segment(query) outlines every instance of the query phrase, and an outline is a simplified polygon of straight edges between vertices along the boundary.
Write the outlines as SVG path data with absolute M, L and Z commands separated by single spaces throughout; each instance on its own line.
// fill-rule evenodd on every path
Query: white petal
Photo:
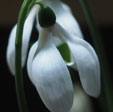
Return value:
M 94 50 L 91 45 L 86 42 L 86 41 L 81 38 L 79 38 L 75 35 L 71 35 L 64 29 L 58 24 L 55 25 L 55 26 L 58 31 L 57 31 L 62 38 L 66 40 L 71 50 L 73 56 L 73 60 L 75 60 L 74 63 L 73 67 L 78 70 L 82 84 L 83 87 L 86 92 L 87 93 L 92 96 L 97 97 L 99 95 L 100 89 L 100 67 L 98 58 Z
M 39 43 L 43 43 L 43 44 L 40 48 L 35 57 L 32 64 L 32 74 L 33 80 L 37 90 L 38 90 L 40 96 L 44 103 L 51 112 L 69 112 L 70 109 L 72 105 L 73 101 L 73 88 L 72 83 L 69 72 L 60 54 L 53 43 L 51 36 L 52 36 L 51 34 L 44 36 L 46 32 L 39 32 L 41 33 L 39 38 L 42 38 L 41 40 L 39 39 Z M 44 42 L 41 42 L 42 41 Z
M 37 42 L 34 44 L 33 45 L 30 50 L 29 53 L 27 61 L 27 69 L 28 75 L 32 83 L 33 83 L 32 72 L 32 63 L 34 58 L 34 54 L 35 55 L 38 44 L 38 42 Z
M 7 59 L 7 63 L 12 74 L 14 75 L 15 73 L 15 38 L 17 25 L 15 25 L 12 30 L 10 35 L 7 48 L 6 57 Z
M 66 41 L 67 40 L 72 41 L 76 41 L 76 38 L 81 38 L 77 36 L 77 35 L 70 32 L 66 32 L 68 31 L 64 29 L 66 28 L 63 28 L 58 22 L 53 26 L 54 28 L 53 27 L 53 32 L 56 36 L 56 34 L 60 37 L 61 40 Z M 55 31 L 56 33 L 54 33 Z M 81 39 L 83 39 L 82 37 Z
M 97 97 L 99 95 L 100 91 L 100 68 L 98 58 L 94 50 L 91 46 L 90 44 L 89 44 L 85 41 L 81 39 L 78 39 L 77 37 L 76 42 L 68 42 L 68 44 L 71 50 L 73 57 L 74 57 L 76 66 L 79 73 L 80 79 L 83 87 L 86 93 L 92 96 Z
M 23 33 L 24 31 L 23 35 L 22 48 L 22 62 L 23 64 L 21 65 L 24 65 L 27 53 L 28 46 L 31 34 L 32 30 L 35 17 L 37 13 L 39 7 L 38 6 L 34 6 L 30 13 L 29 14 L 29 15 L 26 20 L 25 23 Z
M 70 112 L 93 112 L 93 109 L 91 104 L 92 104 L 91 100 L 84 92 L 81 88 L 80 86 L 75 83 L 74 92 L 74 100 L 73 105 Z
M 33 7 L 33 8 L 27 18 L 25 22 L 23 31 L 22 46 L 22 67 L 24 66 L 27 53 L 28 46 L 29 42 L 32 29 L 35 16 L 35 15 L 37 11 L 37 8 L 39 7 Z M 15 25 L 11 32 L 8 43 L 7 52 L 7 62 L 12 74 L 15 74 L 15 43 L 16 33 L 17 25 Z
M 77 21 L 74 16 L 73 16 L 71 11 L 69 7 L 65 4 L 63 3 L 59 0 L 41 0 L 44 2 L 50 7 L 51 7 L 54 12 L 55 12 L 56 16 L 57 20 L 56 18 L 57 23 L 61 25 L 66 31 L 67 32 L 71 35 L 76 35 L 80 38 L 83 38 L 79 25 Z

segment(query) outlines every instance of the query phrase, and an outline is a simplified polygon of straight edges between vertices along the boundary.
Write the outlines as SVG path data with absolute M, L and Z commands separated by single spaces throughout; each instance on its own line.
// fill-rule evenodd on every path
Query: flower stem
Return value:
M 22 39 L 23 29 L 25 20 L 28 14 L 28 9 L 30 12 L 29 6 L 31 6 L 31 5 L 33 1 L 34 0 L 24 0 L 24 1 L 21 7 L 19 14 L 17 25 L 16 37 L 15 46 L 15 52 L 16 50 L 15 57 L 15 67 L 16 65 L 15 70 L 16 75 L 15 78 L 16 90 L 17 94 L 17 98 L 20 111 L 21 112 L 28 112 L 28 109 L 26 100 L 24 92 L 23 76 L 22 75 L 21 60 L 21 55 Z
M 101 38 L 100 33 L 97 26 L 96 25 L 92 14 L 87 2 L 87 0 L 80 0 L 81 5 L 82 7 L 87 20 L 89 27 L 92 37 L 92 41 L 93 40 L 96 51 L 99 57 L 101 68 L 102 75 L 103 85 L 104 87 L 103 88 L 105 93 L 106 101 L 108 112 L 113 112 L 113 93 L 112 84 L 111 73 L 109 65 L 107 59 L 104 49 L 103 43 Z

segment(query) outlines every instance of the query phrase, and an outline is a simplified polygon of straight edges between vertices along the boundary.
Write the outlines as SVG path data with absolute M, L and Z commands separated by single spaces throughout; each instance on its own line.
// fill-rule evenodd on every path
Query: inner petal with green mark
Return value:
M 70 59 L 72 58 L 70 49 L 67 43 L 63 43 L 58 46 L 57 47 L 57 48 L 59 51 L 63 59 L 68 63 L 69 63 L 73 60 Z

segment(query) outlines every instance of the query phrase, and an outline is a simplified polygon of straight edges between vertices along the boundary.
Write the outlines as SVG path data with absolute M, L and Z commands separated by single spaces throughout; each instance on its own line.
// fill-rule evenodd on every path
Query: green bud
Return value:
M 43 6 L 45 7 L 40 7 L 39 11 L 38 16 L 39 23 L 41 27 L 48 27 L 54 25 L 56 21 L 56 17 L 54 13 L 51 8 L 47 7 L 49 6 Z

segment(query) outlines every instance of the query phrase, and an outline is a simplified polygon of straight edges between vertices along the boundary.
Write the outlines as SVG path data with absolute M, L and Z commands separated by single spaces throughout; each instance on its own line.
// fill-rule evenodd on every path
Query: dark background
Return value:
M 95 18 L 99 24 L 108 25 L 108 24 L 110 25 L 112 24 L 113 26 L 113 0 L 87 0 L 90 5 L 91 8 L 95 17 Z M 0 25 L 1 25 L 5 26 L 4 25 L 8 26 L 6 25 L 11 25 L 16 23 L 19 10 L 21 4 L 23 0 L 1 0 L 0 3 Z M 83 12 L 80 5 L 79 0 L 61 0 L 63 1 L 71 6 L 73 12 L 80 24 L 86 24 L 86 23 Z
M 0 77 L 1 88 L 1 92 L 0 90 L 1 96 L 0 101 L 4 110 L 3 112 L 7 112 L 7 108 L 10 111 L 14 112 L 18 112 L 18 108 L 16 99 L 15 84 L 14 78 L 11 74 L 6 63 L 6 53 L 7 41 L 10 31 L 11 27 L 4 27 L 0 28 L 0 38 L 1 36 L 0 45 L 0 71 L 1 79 Z M 41 101 L 39 96 L 38 95 L 38 94 L 34 87 L 31 83 L 27 75 L 26 70 L 26 66 L 24 69 L 24 74 L 23 72 L 24 79 L 25 89 L 29 106 L 31 111 L 29 112 L 49 112 L 45 107 Z M 100 26 L 100 30 L 102 35 L 103 42 L 104 40 L 106 54 L 109 61 L 109 62 L 111 69 L 112 73 L 113 60 L 112 58 L 113 56 L 112 52 L 113 50 L 113 40 L 111 40 L 113 35 L 113 28 L 109 26 L 105 27 L 105 26 L 101 27 Z M 88 29 L 86 26 L 81 26 L 83 32 L 85 36 L 85 37 L 89 37 L 85 39 L 91 43 L 93 42 L 89 39 L 90 37 L 90 36 Z M 97 112 L 100 112 L 100 106 L 99 108 L 96 99 L 92 99 L 94 104 L 94 108 L 95 108 Z M 36 30 L 33 30 L 32 38 L 37 37 Z M 107 103 L 105 102 L 104 102 L 105 104 Z M 106 110 L 105 112 L 107 112 Z
M 5 1 L 2 0 L 0 4 L 0 76 L 1 74 L 0 81 L 1 88 L 0 93 L 1 93 L 0 96 L 1 109 L 1 111 L 3 107 L 3 112 L 7 112 L 7 110 L 13 112 L 18 112 L 17 99 L 16 101 L 15 83 L 14 78 L 11 74 L 6 63 L 6 51 L 9 34 L 11 29 L 16 22 L 17 17 L 20 5 L 22 2 L 22 0 L 18 1 L 13 0 L 7 1 L 9 0 Z M 105 51 L 111 68 L 110 67 L 112 74 L 113 72 L 113 68 L 112 70 L 113 64 L 113 58 L 112 60 L 113 54 L 113 39 L 112 41 L 113 35 L 113 16 L 112 11 L 113 13 L 113 6 L 112 8 L 113 2 L 112 0 L 96 0 L 90 0 L 89 3 L 94 13 L 95 18 L 99 27 L 102 37 L 103 42 L 105 47 Z M 26 71 L 26 67 L 25 66 L 23 75 L 24 79 L 25 89 L 29 106 L 30 110 L 30 112 L 49 112 L 43 104 L 39 97 L 37 92 L 34 87 L 31 83 L 27 75 Z M 71 1 L 62 0 L 65 1 L 72 7 L 74 15 L 75 15 L 79 22 L 84 35 L 85 39 L 93 45 L 91 38 L 90 40 L 91 34 L 90 36 L 89 30 L 87 26 L 86 21 L 83 14 L 82 10 L 78 1 L 70 0 Z M 101 111 L 101 109 L 96 101 L 96 100 L 91 98 L 93 102 L 95 110 L 96 111 Z M 37 34 L 35 28 L 34 28 L 32 36 L 33 40 L 35 39 L 33 38 L 37 38 Z

